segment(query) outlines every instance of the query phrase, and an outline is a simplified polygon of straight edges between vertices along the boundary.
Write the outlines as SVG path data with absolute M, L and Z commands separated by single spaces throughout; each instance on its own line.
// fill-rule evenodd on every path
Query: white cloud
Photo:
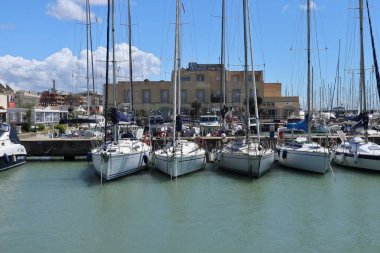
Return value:
M 69 92 L 76 92 L 85 90 L 87 86 L 85 77 L 87 62 L 86 50 L 82 51 L 79 56 L 75 56 L 67 47 L 41 61 L 35 60 L 31 60 L 20 57 L 16 57 L 8 55 L 0 57 L 0 83 L 8 84 L 14 89 L 19 89 L 37 91 L 47 90 L 52 88 L 52 80 L 55 79 L 57 89 Z M 150 53 L 144 52 L 135 47 L 132 47 L 133 57 L 133 75 L 135 80 L 142 80 L 158 74 L 160 71 L 160 62 L 159 58 Z M 95 83 L 98 88 L 98 92 L 102 93 L 103 82 L 105 84 L 106 50 L 104 47 L 98 47 L 94 53 Z M 124 43 L 116 45 L 115 50 L 117 65 L 117 72 L 118 80 L 125 80 L 129 77 L 128 62 L 128 45 Z M 110 81 L 112 81 L 112 70 L 110 67 Z M 109 58 L 112 59 L 112 53 Z
M 52 2 L 47 4 L 46 13 L 49 15 L 61 20 L 74 20 L 81 21 L 85 19 L 85 13 L 84 0 L 55 0 L 55 2 Z M 107 4 L 107 0 L 90 0 L 90 5 L 105 5 Z M 95 17 L 92 13 L 91 15 L 93 19 Z
M 11 30 L 15 28 L 14 25 L 8 24 L 0 24 L 0 30 Z
M 310 4 L 310 9 L 313 10 L 318 10 L 319 8 L 319 6 L 313 1 L 311 1 Z M 300 3 L 299 8 L 306 11 L 307 9 L 307 4 L 301 4 Z
M 289 4 L 285 4 L 287 5 L 284 5 L 281 11 L 281 14 L 283 14 L 288 10 L 289 6 Z

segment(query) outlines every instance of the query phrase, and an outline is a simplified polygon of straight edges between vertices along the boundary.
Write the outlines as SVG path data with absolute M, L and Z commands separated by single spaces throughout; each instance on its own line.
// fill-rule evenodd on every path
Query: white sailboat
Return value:
M 246 111 L 247 133 L 246 138 L 233 141 L 225 145 L 221 151 L 219 165 L 223 169 L 256 177 L 259 177 L 269 171 L 274 160 L 274 151 L 270 148 L 265 148 L 260 145 L 260 130 L 257 103 L 256 85 L 253 65 L 253 54 L 251 38 L 250 17 L 248 4 L 247 0 L 243 0 L 244 36 L 245 62 L 245 82 L 246 104 Z M 250 45 L 253 85 L 255 109 L 255 115 L 257 123 L 257 138 L 255 139 L 251 138 L 250 133 L 250 126 L 251 122 L 249 113 L 248 74 L 247 38 L 246 33 L 247 13 L 248 13 Z
M 137 139 L 119 139 L 118 132 L 118 126 L 116 123 L 113 130 L 114 141 L 107 141 L 107 127 L 105 129 L 104 145 L 92 150 L 92 158 L 95 171 L 104 179 L 109 180 L 133 173 L 146 168 L 151 147 L 144 142 L 140 140 L 142 133 L 138 134 Z M 109 73 L 108 69 L 109 55 L 109 20 L 110 4 L 108 5 L 107 30 L 107 56 L 106 63 L 107 61 L 106 76 L 106 92 L 105 113 L 107 115 L 108 93 L 108 79 Z M 115 97 L 116 74 L 115 67 L 115 49 L 113 52 L 113 75 L 114 99 Z M 114 100 L 114 107 L 112 111 L 114 119 L 117 116 L 116 104 Z M 129 53 L 130 67 L 132 60 L 131 49 Z M 114 31 L 114 19 L 112 16 L 112 31 Z M 128 8 L 129 16 L 130 18 L 130 5 L 128 0 Z M 114 49 L 114 33 L 112 33 L 113 37 L 113 49 Z M 131 23 L 129 18 L 129 29 L 131 29 Z M 114 0 L 112 0 L 112 8 L 114 8 Z M 128 43 L 132 43 L 130 39 Z M 131 103 L 133 102 L 131 97 Z M 107 121 L 105 124 L 107 126 Z
M 380 145 L 368 141 L 367 134 L 369 115 L 366 108 L 365 87 L 364 55 L 363 22 L 363 0 L 359 0 L 360 32 L 360 97 L 360 112 L 364 112 L 360 116 L 364 126 L 366 134 L 365 141 L 362 137 L 355 136 L 348 140 L 346 138 L 343 132 L 338 132 L 342 142 L 333 152 L 333 159 L 335 163 L 349 167 L 380 171 Z M 370 15 L 368 10 L 368 16 L 369 22 L 371 22 Z M 367 10 L 368 8 L 368 0 L 367 2 Z
M 326 172 L 329 168 L 330 164 L 330 153 L 328 149 L 316 143 L 311 140 L 311 103 L 311 83 L 310 60 L 310 0 L 307 0 L 307 23 L 308 27 L 307 36 L 307 47 L 308 69 L 307 104 L 308 108 L 307 119 L 307 130 L 308 134 L 307 138 L 302 137 L 295 140 L 289 143 L 281 143 L 277 145 L 278 153 L 278 162 L 282 165 L 298 169 L 322 174 Z
M 154 152 L 154 163 L 156 168 L 161 171 L 172 177 L 176 177 L 205 168 L 206 158 L 206 151 L 196 143 L 191 141 L 176 139 L 176 133 L 182 126 L 182 122 L 180 114 L 180 96 L 178 96 L 178 104 L 177 101 L 177 90 L 180 86 L 180 80 L 179 76 L 180 68 L 180 54 L 179 50 L 180 38 L 180 7 L 181 5 L 180 0 L 176 0 L 176 21 L 174 67 L 173 104 L 173 132 L 174 130 L 173 138 L 165 147 Z M 179 111 L 179 115 L 177 115 L 177 106 Z

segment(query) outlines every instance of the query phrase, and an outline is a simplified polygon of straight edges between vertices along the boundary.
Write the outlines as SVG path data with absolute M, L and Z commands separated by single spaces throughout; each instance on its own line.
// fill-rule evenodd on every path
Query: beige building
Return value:
M 34 107 L 35 107 L 39 106 L 40 102 L 40 94 L 35 93 L 30 91 L 26 91 L 20 90 L 21 91 L 17 91 L 14 93 L 14 97 L 15 107 L 18 108 L 25 108 L 29 106 Z
M 191 102 L 196 99 L 201 102 L 202 108 L 204 110 L 219 112 L 220 108 L 221 88 L 221 69 L 219 64 L 205 64 L 189 63 L 188 68 L 181 70 L 181 104 L 182 111 L 186 114 L 191 110 Z M 165 115 L 170 110 L 172 110 L 173 94 L 172 81 L 153 81 L 146 80 L 133 83 L 133 99 L 134 111 L 143 110 L 147 112 L 158 111 Z M 281 97 L 281 83 L 265 83 L 264 78 L 263 71 L 256 71 L 255 76 L 257 91 L 257 95 L 262 98 L 262 102 L 260 110 L 263 117 L 273 119 L 280 119 L 285 118 L 293 113 L 298 114 L 300 109 L 299 97 Z M 244 108 L 244 102 L 246 97 L 244 83 L 244 71 L 226 71 L 226 106 L 236 108 Z M 128 104 L 130 95 L 129 82 L 125 81 L 119 81 L 116 87 L 116 103 L 118 106 Z M 112 106 L 113 100 L 113 84 L 108 86 L 109 100 L 109 105 Z M 250 73 L 248 77 L 249 87 L 253 87 L 252 80 L 252 74 Z M 251 97 L 253 94 L 253 88 L 248 89 Z

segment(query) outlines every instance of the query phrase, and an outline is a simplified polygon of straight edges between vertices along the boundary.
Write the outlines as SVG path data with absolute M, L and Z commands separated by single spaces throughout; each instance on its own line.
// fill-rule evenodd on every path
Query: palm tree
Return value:
M 201 107 L 201 102 L 199 100 L 195 99 L 191 102 L 191 107 L 193 110 L 195 118 L 198 118 L 198 114 Z

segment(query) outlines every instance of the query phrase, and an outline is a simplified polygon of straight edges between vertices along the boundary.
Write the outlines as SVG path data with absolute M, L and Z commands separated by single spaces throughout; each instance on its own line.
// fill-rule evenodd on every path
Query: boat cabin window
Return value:
M 157 117 L 151 117 L 150 120 L 150 124 L 153 125 L 159 125 L 164 123 L 164 122 L 163 118 Z
M 200 118 L 200 122 L 217 122 L 218 120 L 217 116 L 208 116 L 206 117 L 202 117 Z
M 0 127 L 0 131 L 5 132 L 9 132 L 9 125 L 1 124 Z
M 375 144 L 372 145 L 367 148 L 370 150 L 380 150 L 380 146 Z

